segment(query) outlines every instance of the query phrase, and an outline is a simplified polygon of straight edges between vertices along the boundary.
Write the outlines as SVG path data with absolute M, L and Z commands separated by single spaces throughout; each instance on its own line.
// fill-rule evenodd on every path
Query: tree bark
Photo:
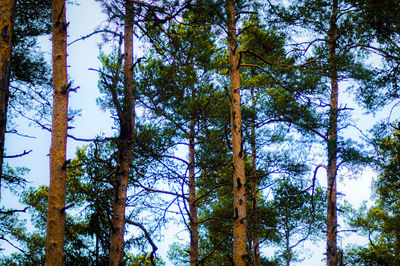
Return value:
M 256 145 L 255 122 L 255 116 L 251 122 L 251 134 L 250 138 L 251 144 L 251 166 L 252 180 L 251 184 L 252 198 L 252 207 L 254 224 L 253 241 L 253 251 L 252 249 L 253 257 L 253 266 L 261 266 L 259 246 L 258 228 L 259 230 L 258 211 L 257 209 L 258 205 L 258 179 L 256 173 Z M 255 103 L 254 88 L 251 88 L 252 110 L 255 113 Z
M 52 126 L 52 131 L 50 153 L 50 183 L 48 195 L 47 229 L 46 250 L 46 265 L 50 265 L 54 266 L 63 265 L 64 253 L 64 235 L 65 213 L 66 175 L 66 154 L 68 119 L 67 118 L 68 100 L 69 86 L 67 82 L 67 26 L 66 19 L 65 0 L 52 0 L 52 44 L 53 48 L 52 52 L 53 68 L 53 84 L 54 88 L 53 95 Z
M 124 95 L 122 107 L 122 114 L 119 118 L 120 126 L 120 134 L 118 140 L 118 148 L 117 171 L 116 177 L 113 183 L 114 187 L 113 213 L 112 220 L 110 254 L 110 260 L 109 264 L 114 266 L 123 265 L 124 249 L 125 214 L 128 183 L 134 136 L 135 111 L 134 96 L 133 92 L 134 88 L 133 53 L 133 7 L 131 1 L 125 0 L 125 6 L 126 14 L 125 18 L 124 39 Z
M 328 156 L 327 179 L 328 184 L 327 205 L 327 266 L 337 266 L 337 200 L 336 192 L 337 156 L 337 131 L 338 109 L 338 78 L 336 62 L 337 30 L 337 22 L 338 0 L 333 0 L 332 5 L 332 13 L 330 23 L 330 28 L 328 32 L 329 38 L 329 72 L 331 83 L 330 110 L 328 137 Z
M 198 220 L 196 198 L 195 170 L 195 119 L 192 113 L 190 120 L 189 146 L 189 198 L 190 226 L 190 265 L 194 266 L 198 265 L 199 254 L 198 243 L 199 239 L 198 226 Z M 192 100 L 194 100 L 195 96 L 194 86 L 192 86 L 191 93 Z
M 246 229 L 247 223 L 246 218 L 246 190 L 245 192 L 246 183 L 244 157 L 242 138 L 241 117 L 240 75 L 239 55 L 236 32 L 235 8 L 233 0 L 226 0 L 227 21 L 228 31 L 229 64 L 230 82 L 230 106 L 233 160 L 233 179 L 234 201 L 233 232 L 233 261 L 236 266 L 246 265 L 246 260 L 247 256 L 246 251 Z
M 3 171 L 4 143 L 5 145 L 5 135 L 7 123 L 7 113 L 9 93 L 9 88 L 11 69 L 12 41 L 13 30 L 15 14 L 16 0 L 2 0 L 0 4 L 0 200 L 1 198 L 1 183 Z

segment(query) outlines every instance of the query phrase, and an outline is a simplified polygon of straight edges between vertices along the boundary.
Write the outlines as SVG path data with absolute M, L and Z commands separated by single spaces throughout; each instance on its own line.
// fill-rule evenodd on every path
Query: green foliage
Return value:
M 400 20 L 398 14 L 400 11 L 400 6 L 398 1 L 394 0 L 350 0 L 349 2 L 353 3 L 359 8 L 363 10 L 366 21 L 376 32 L 380 37 L 391 37 L 396 35 L 400 33 Z
M 262 257 L 262 265 L 278 265 L 302 260 L 304 254 L 297 249 L 304 241 L 317 240 L 323 235 L 325 194 L 315 180 L 310 180 L 311 146 L 326 140 L 330 112 L 328 83 L 333 61 L 339 73 L 339 80 L 352 80 L 359 101 L 371 109 L 398 96 L 398 46 L 386 39 L 398 40 L 398 2 L 390 0 L 340 1 L 337 40 L 337 55 L 329 59 L 327 36 L 331 15 L 331 0 L 306 1 L 288 1 L 286 5 L 269 10 L 258 1 L 235 1 L 239 29 L 238 37 L 241 61 L 243 148 L 245 154 L 248 199 L 248 248 L 252 246 L 253 236 L 257 234 L 263 247 L 279 247 L 276 257 L 270 258 Z M 192 136 L 195 142 L 196 202 L 198 209 L 200 241 L 200 262 L 205 265 L 230 265 L 233 241 L 232 232 L 232 174 L 227 52 L 223 38 L 226 20 L 225 1 L 195 0 L 170 21 L 166 18 L 180 7 L 177 1 L 152 1 L 150 6 L 135 3 L 135 30 L 144 34 L 140 40 L 146 42 L 145 57 L 135 63 L 135 100 L 138 104 L 133 154 L 131 164 L 126 218 L 144 225 L 151 237 L 162 237 L 161 227 L 172 218 L 188 224 L 187 190 L 188 164 L 186 148 Z M 66 265 L 104 265 L 108 263 L 111 207 L 117 162 L 116 142 L 103 140 L 77 150 L 76 156 L 68 165 L 67 209 L 65 243 Z M 350 223 L 371 238 L 368 247 L 355 248 L 348 253 L 353 264 L 380 265 L 400 264 L 399 161 L 400 149 L 399 128 L 389 134 L 378 132 L 375 141 L 377 152 L 375 158 L 365 154 L 361 144 L 338 137 L 340 165 L 356 171 L 374 163 L 381 176 L 374 184 L 376 204 L 370 208 L 365 207 L 352 213 Z M 37 37 L 50 33 L 50 0 L 20 0 L 17 11 L 12 70 L 12 97 L 10 103 L 15 112 L 38 111 L 34 119 L 42 119 L 50 110 L 49 94 L 51 85 L 47 63 L 39 50 Z M 24 190 L 21 201 L 28 206 L 33 230 L 26 230 L 27 223 L 15 212 L 3 208 L 0 212 L 0 240 L 14 242 L 19 252 L 0 257 L 0 264 L 39 265 L 43 263 L 44 253 L 48 187 L 42 186 Z M 100 48 L 99 88 L 101 95 L 97 102 L 101 109 L 110 111 L 118 126 L 120 112 L 124 108 L 123 57 L 121 45 L 107 54 Z M 136 227 L 125 241 L 126 265 L 151 265 L 147 236 Z M 15 192 L 24 187 L 25 181 L 22 177 L 27 170 L 6 168 L 5 184 Z M 380 46 L 378 51 L 386 56 L 384 68 L 376 69 L 367 65 L 370 55 L 364 48 L 378 40 Z M 185 243 L 176 243 L 171 247 L 170 256 L 175 265 L 188 263 L 189 249 Z M 100 1 L 112 21 L 123 22 L 122 1 Z M 342 107 L 339 111 L 339 128 L 346 128 L 351 121 L 350 112 Z M 257 184 L 257 209 L 252 208 L 252 181 Z M 256 149 L 256 166 L 252 166 L 251 149 Z M 307 40 L 294 43 L 299 33 Z M 165 265 L 161 259 L 156 259 L 156 264 Z M 316 142 L 315 135 L 323 138 Z M 134 249 L 142 254 L 130 253 Z M 250 255 L 247 263 L 253 263 Z
M 98 106 L 104 111 L 110 111 L 116 125 L 119 125 L 120 122 L 118 117 L 118 113 L 117 109 L 121 107 L 123 99 L 123 87 L 124 89 L 123 80 L 123 57 L 121 53 L 121 43 L 120 46 L 116 48 L 114 47 L 111 53 L 109 54 L 104 53 L 100 46 L 100 53 L 98 58 L 102 64 L 99 74 L 98 88 L 102 96 L 96 99 Z
M 51 71 L 49 65 L 40 49 L 38 37 L 47 35 L 51 33 L 51 1 L 45 0 L 34 1 L 32 0 L 22 0 L 17 2 L 16 15 L 14 28 L 11 73 L 10 99 L 9 102 L 10 107 L 8 116 L 11 118 L 17 115 L 27 116 L 34 119 L 40 120 L 48 117 L 51 112 L 51 108 L 50 99 L 52 90 Z M 7 126 L 11 128 L 12 122 Z
M 298 262 L 302 261 L 303 252 L 294 249 L 307 240 L 317 240 L 321 239 L 321 232 L 325 227 L 325 205 L 326 197 L 321 187 L 316 184 L 306 188 L 303 180 L 298 178 L 286 178 L 279 181 L 273 192 L 274 199 L 269 202 L 275 213 L 277 222 L 276 229 L 280 237 L 280 252 L 279 256 L 281 260 L 281 264 L 293 262 Z
M 29 172 L 30 170 L 24 167 L 11 167 L 6 162 L 3 166 L 2 185 L 3 188 L 9 189 L 12 193 L 17 193 L 22 189 L 26 188 L 27 181 L 25 177 Z
M 126 263 L 127 266 L 148 266 L 153 265 L 150 259 L 150 256 L 145 254 L 141 254 L 137 255 L 128 254 L 127 256 Z M 155 261 L 155 265 L 165 265 L 165 261 L 164 263 L 161 259 L 156 259 Z
M 358 265 L 391 265 L 400 263 L 400 226 L 400 192 L 399 194 L 400 183 L 399 179 L 400 165 L 400 136 L 399 129 L 395 127 L 389 133 L 385 134 L 380 130 L 376 132 L 377 165 L 380 176 L 374 183 L 374 192 L 375 204 L 369 208 L 364 204 L 359 210 L 353 210 L 349 218 L 350 224 L 368 237 L 370 243 L 365 247 L 356 247 L 351 250 L 349 259 Z

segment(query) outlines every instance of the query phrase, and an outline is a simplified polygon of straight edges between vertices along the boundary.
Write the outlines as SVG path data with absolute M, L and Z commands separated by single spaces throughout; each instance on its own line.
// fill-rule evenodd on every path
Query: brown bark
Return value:
M 251 122 L 251 139 L 250 137 L 251 145 L 251 162 L 252 180 L 251 184 L 252 198 L 252 205 L 254 225 L 253 240 L 252 238 L 253 244 L 253 251 L 252 249 L 253 257 L 253 266 L 261 266 L 259 246 L 258 228 L 259 230 L 258 211 L 257 209 L 258 205 L 258 179 L 256 175 L 256 146 L 255 123 L 255 118 L 253 118 Z M 251 88 L 252 109 L 255 113 L 255 105 L 254 88 Z
M 126 12 L 124 34 L 124 95 L 121 113 L 119 111 L 120 133 L 118 140 L 117 174 L 113 183 L 114 189 L 113 212 L 111 234 L 110 257 L 109 265 L 117 266 L 123 264 L 124 250 L 125 212 L 130 165 L 131 162 L 134 134 L 135 110 L 133 89 L 134 91 L 133 52 L 133 7 L 131 2 L 125 0 L 125 8 Z
M 190 265 L 194 266 L 198 265 L 199 254 L 198 243 L 199 239 L 198 226 L 198 220 L 196 200 L 196 195 L 195 172 L 195 119 L 192 114 L 190 121 L 189 146 L 189 201 L 190 237 Z M 195 96 L 194 93 L 194 86 L 191 90 L 193 100 Z
M 246 193 L 245 189 L 246 183 L 244 157 L 242 138 L 241 117 L 240 75 L 239 54 L 237 43 L 234 0 L 226 0 L 226 4 L 228 33 L 229 62 L 230 86 L 230 106 L 232 142 L 233 162 L 233 181 L 234 199 L 233 242 L 233 261 L 236 266 L 246 265 L 246 228 L 247 224 L 246 217 Z
M 16 0 L 2 0 L 0 3 L 0 200 L 1 198 L 1 189 L 2 171 L 4 152 L 5 135 L 7 122 L 7 110 L 8 106 L 9 90 L 12 48 L 12 37 L 14 22 L 15 10 L 16 4 Z
M 287 251 L 286 266 L 290 266 L 291 256 L 291 248 L 289 247 L 288 246 Z
M 52 0 L 52 42 L 53 48 L 52 52 L 53 68 L 53 84 L 54 88 L 53 95 L 52 126 L 52 131 L 50 153 L 50 183 L 48 195 L 47 229 L 46 250 L 46 265 L 63 265 L 64 253 L 64 241 L 65 205 L 66 175 L 66 155 L 67 133 L 68 122 L 67 115 L 69 86 L 67 82 L 67 52 L 66 48 L 67 40 L 67 28 L 65 6 L 65 0 Z
M 330 28 L 328 33 L 329 37 L 329 71 L 331 83 L 330 115 L 328 137 L 328 156 L 327 179 L 328 184 L 327 205 L 327 266 L 337 266 L 337 207 L 336 184 L 337 162 L 337 131 L 338 109 L 338 78 L 336 65 L 337 27 L 337 22 L 338 0 L 333 0 L 331 20 L 330 21 Z

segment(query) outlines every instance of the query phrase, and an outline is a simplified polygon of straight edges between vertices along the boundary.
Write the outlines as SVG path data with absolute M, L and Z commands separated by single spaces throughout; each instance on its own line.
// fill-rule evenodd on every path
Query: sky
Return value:
M 75 93 L 70 93 L 70 108 L 82 109 L 81 116 L 76 118 L 72 125 L 74 128 L 68 133 L 81 138 L 93 138 L 100 134 L 110 136 L 114 133 L 111 128 L 114 123 L 108 112 L 103 112 L 96 104 L 96 99 L 99 95 L 97 87 L 98 73 L 88 68 L 98 68 L 100 64 L 97 58 L 99 53 L 99 43 L 101 43 L 101 36 L 95 36 L 68 46 L 68 74 L 74 85 L 81 88 Z M 24 150 L 34 150 L 30 154 L 19 159 L 7 160 L 12 165 L 24 166 L 32 170 L 27 178 L 32 186 L 49 185 L 49 163 L 50 133 L 33 126 L 29 126 L 26 121 L 18 120 L 19 128 L 22 132 L 37 136 L 35 139 L 28 139 L 12 135 L 6 135 L 6 148 L 7 154 L 18 154 Z M 77 5 L 67 6 L 67 17 L 70 24 L 68 31 L 70 42 L 90 33 L 104 21 L 105 17 L 101 12 L 99 4 L 92 0 L 83 0 Z M 345 178 L 338 180 L 338 190 L 346 196 L 342 196 L 356 207 L 360 206 L 361 202 L 369 199 L 372 179 L 375 175 L 372 171 L 366 170 L 357 180 Z M 168 246 L 174 241 L 178 241 L 176 234 L 184 228 L 172 223 L 168 228 L 163 230 L 164 238 L 157 243 L 159 249 L 158 253 L 168 265 L 172 265 L 167 259 Z M 325 241 L 313 245 L 308 243 L 302 248 L 312 251 L 309 258 L 303 262 L 292 265 L 324 265 Z M 364 123 L 358 125 L 365 130 L 381 117 L 387 117 L 390 110 L 386 109 L 376 116 L 364 114 L 360 111 L 356 116 Z M 1 204 L 7 207 L 19 207 L 17 198 L 6 191 L 2 191 L 2 199 Z M 77 147 L 82 147 L 85 143 L 68 139 L 67 150 L 68 159 L 73 158 Z M 51 52 L 50 41 L 48 37 L 42 39 L 42 46 L 49 59 Z M 359 243 L 365 243 L 365 239 L 354 236 L 339 241 L 339 245 L 345 245 L 350 240 Z M 326 187 L 326 177 L 325 173 L 320 173 L 317 178 L 322 186 Z M 344 95 L 340 99 L 348 102 L 349 107 L 356 105 Z M 273 255 L 273 249 L 262 249 L 263 253 Z M 356 135 L 357 131 L 350 129 L 347 134 Z M 392 119 L 399 117 L 397 108 Z M 136 50 L 140 49 L 137 44 Z

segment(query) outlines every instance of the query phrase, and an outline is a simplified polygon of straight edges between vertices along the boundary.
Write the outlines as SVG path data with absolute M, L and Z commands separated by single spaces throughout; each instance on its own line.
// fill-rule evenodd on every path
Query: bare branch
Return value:
M 119 33 L 106 29 L 101 29 L 103 30 L 98 30 L 91 33 L 87 35 L 83 36 L 82 36 L 79 38 L 73 41 L 66 46 L 69 46 L 79 41 L 84 40 L 97 34 L 102 33 L 110 33 L 116 36 L 120 35 L 119 34 Z
M 25 213 L 28 208 L 29 207 L 26 207 L 22 210 L 15 210 L 1 211 L 0 209 L 0 214 L 4 214 L 6 215 L 13 214 L 18 212 L 22 212 Z
M 18 250 L 24 254 L 26 254 L 26 252 L 22 249 L 15 245 L 11 242 L 2 236 L 0 236 L 0 240 L 1 240 L 5 241 L 13 247 Z
M 15 155 L 11 155 L 3 156 L 3 158 L 18 158 L 26 155 L 32 152 L 32 150 L 26 151 L 24 149 L 24 152 L 20 154 Z
M 155 244 L 151 238 L 150 234 L 148 232 L 145 227 L 141 224 L 133 221 L 129 219 L 126 219 L 125 222 L 132 225 L 139 227 L 143 232 L 147 240 L 152 247 L 152 251 L 150 255 L 150 260 L 152 265 L 154 266 L 156 265 L 154 261 L 154 255 L 158 248 Z

